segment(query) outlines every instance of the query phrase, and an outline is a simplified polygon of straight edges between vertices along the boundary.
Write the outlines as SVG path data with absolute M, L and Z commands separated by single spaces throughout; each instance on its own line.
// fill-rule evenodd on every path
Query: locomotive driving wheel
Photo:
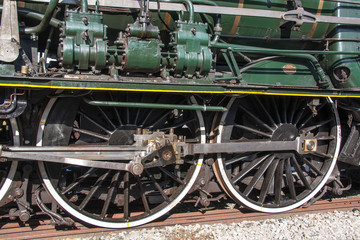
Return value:
M 279 151 L 275 149 L 272 151 L 254 152 L 250 149 L 241 153 L 234 154 L 230 153 L 218 155 L 215 167 L 215 171 L 223 188 L 236 202 L 254 210 L 272 213 L 287 211 L 300 206 L 307 202 L 323 187 L 333 170 L 340 149 L 340 126 L 338 114 L 335 105 L 330 98 L 307 98 L 268 96 L 247 96 L 240 98 L 231 98 L 228 104 L 229 111 L 223 114 L 219 127 L 218 143 L 233 142 L 252 142 L 260 145 L 269 142 L 276 142 L 280 145 L 287 141 L 295 141 L 301 138 L 301 147 L 296 151 L 292 149 Z
M 0 131 L 0 144 L 10 146 L 20 146 L 20 136 L 18 126 L 16 119 L 9 119 L 7 120 L 1 120 Z M 11 161 L 9 162 L 4 162 L 0 163 L 0 200 L 3 198 L 11 186 L 16 170 L 18 165 L 18 161 Z
M 203 159 L 202 154 L 194 157 L 187 157 L 166 165 L 145 168 L 141 174 L 134 175 L 131 171 L 83 167 L 68 164 L 44 162 L 39 163 L 40 172 L 47 190 L 56 201 L 69 213 L 80 220 L 93 225 L 110 228 L 122 228 L 131 227 L 147 223 L 169 212 L 189 191 L 199 172 Z M 111 145 L 116 146 L 131 146 L 137 143 L 134 134 L 150 134 L 154 132 L 167 134 L 171 133 L 186 141 L 201 143 L 205 142 L 205 136 L 203 122 L 200 112 L 177 109 L 155 109 L 120 107 L 102 107 L 90 105 L 82 98 L 60 98 L 51 100 L 44 112 L 41 121 L 38 134 L 38 146 L 95 146 L 99 147 Z M 154 94 L 127 93 L 94 93 L 86 99 L 101 101 L 160 103 L 165 104 L 184 104 L 195 103 L 194 97 L 189 99 L 183 96 L 163 94 L 154 97 Z

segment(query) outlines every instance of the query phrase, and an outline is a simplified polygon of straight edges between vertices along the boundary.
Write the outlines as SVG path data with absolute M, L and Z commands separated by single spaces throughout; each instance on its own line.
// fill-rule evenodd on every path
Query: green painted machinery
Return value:
M 66 16 L 62 32 L 60 33 L 59 56 L 62 60 L 61 63 L 64 67 L 71 68 L 75 65 L 81 70 L 86 70 L 93 66 L 96 69 L 102 69 L 106 67 L 106 58 L 107 46 L 106 41 L 107 37 L 106 25 L 102 25 L 102 14 L 97 12 L 94 13 L 90 12 L 86 9 L 82 9 L 80 12 L 69 10 L 65 12 Z
M 107 26 L 103 22 L 103 14 L 98 12 L 92 12 L 87 9 L 82 9 L 78 11 L 67 10 L 65 14 L 64 25 L 60 40 L 59 51 L 60 64 L 66 68 L 76 68 L 80 70 L 88 70 L 90 67 L 98 71 L 110 66 L 112 70 L 112 75 L 118 75 L 117 69 L 127 73 L 135 72 L 140 73 L 157 73 L 161 71 L 163 76 L 168 76 L 170 72 L 179 76 L 184 76 L 192 78 L 192 76 L 202 77 L 208 74 L 210 70 L 212 62 L 212 54 L 210 48 L 210 34 L 207 33 L 208 25 L 201 23 L 196 23 L 184 21 L 177 21 L 176 26 L 177 30 L 170 34 L 170 41 L 166 47 L 168 51 L 165 50 L 165 44 L 161 41 L 159 27 L 153 26 L 147 18 L 141 22 L 142 17 L 138 18 L 134 23 L 128 25 L 124 32 L 120 32 L 113 46 L 108 45 L 107 36 Z
M 285 1 L 281 0 L 252 2 L 242 1 L 173 1 L 143 2 L 139 5 L 133 2 L 117 3 L 110 1 L 102 7 L 96 1 L 90 2 L 90 11 L 86 3 L 78 10 L 67 9 L 60 32 L 58 55 L 60 65 L 67 69 L 80 70 L 108 71 L 112 77 L 133 74 L 154 74 L 166 79 L 183 82 L 183 76 L 191 81 L 194 76 L 201 82 L 218 82 L 239 81 L 242 85 L 251 84 L 259 84 L 285 86 L 317 86 L 323 88 L 339 87 L 340 89 L 358 86 L 357 79 L 350 79 L 351 72 L 358 70 L 357 63 L 347 63 L 349 67 L 338 67 L 340 58 L 353 59 L 352 52 L 359 52 L 354 46 L 358 43 L 348 40 L 357 38 L 357 18 L 355 9 L 347 7 L 346 3 L 325 0 L 311 1 Z M 347 27 L 349 23 L 355 31 L 347 31 L 346 43 L 337 39 L 343 38 L 336 32 L 343 32 L 341 26 Z M 29 9 L 39 10 L 43 5 L 34 1 L 29 1 L 24 6 Z M 277 58 L 274 62 L 267 60 L 254 65 L 253 61 L 271 55 Z M 347 21 L 343 25 L 336 25 L 339 13 Z M 274 76 L 263 74 L 263 68 L 272 69 Z M 218 69 L 228 70 L 209 75 L 210 71 L 215 73 Z M 130 9 L 130 11 L 121 12 L 121 7 Z M 217 57 L 213 56 L 216 50 L 220 53 Z M 247 68 L 237 69 L 245 64 Z M 54 11 L 46 11 L 48 15 Z M 105 9 L 103 14 L 99 9 Z M 140 11 L 135 11 L 138 6 Z M 27 12 L 20 15 L 26 16 Z

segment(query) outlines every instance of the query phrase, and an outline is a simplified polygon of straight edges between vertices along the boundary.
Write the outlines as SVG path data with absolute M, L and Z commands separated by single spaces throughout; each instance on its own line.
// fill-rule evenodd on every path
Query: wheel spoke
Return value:
M 116 118 L 119 124 L 119 125 L 123 125 L 119 112 L 117 107 L 113 107 L 113 109 L 115 113 Z M 109 91 L 111 101 L 114 101 L 114 98 L 112 93 L 110 92 Z
M 98 169 L 94 168 L 90 168 L 86 173 L 76 179 L 76 181 L 72 183 L 67 187 L 63 190 L 62 190 L 61 194 L 63 195 L 70 191 L 75 187 L 77 186 L 92 174 Z
M 99 110 L 108 123 L 110 124 L 113 130 L 117 129 L 116 128 L 115 124 L 114 124 L 103 110 L 101 107 L 98 107 Z
M 124 108 L 126 109 L 126 124 L 130 124 L 130 108 L 128 107 Z M 129 102 L 129 94 L 126 94 L 126 102 Z
M 314 171 L 320 176 L 323 176 L 323 173 L 319 170 L 309 161 L 305 158 L 303 156 L 302 160 Z
M 291 199 L 296 200 L 297 200 L 295 187 L 294 183 L 294 179 L 292 173 L 291 167 L 290 160 L 288 157 L 285 162 L 285 169 L 287 184 L 289 188 L 290 194 Z
M 274 120 L 265 107 L 256 95 L 255 98 L 257 102 L 261 108 L 262 110 L 270 121 L 271 125 L 277 127 L 277 125 Z
M 136 112 L 136 115 L 134 120 L 134 124 L 137 125 L 140 115 L 140 114 L 142 110 L 143 109 L 138 108 Z M 144 95 L 141 95 L 140 100 L 140 102 L 143 102 L 143 99 Z
M 115 124 L 112 122 L 108 116 L 103 110 L 100 106 L 97 106 L 97 107 L 99 111 L 107 122 L 111 125 L 112 129 L 115 130 L 116 128 Z M 94 96 L 89 97 L 92 99 L 90 100 L 96 100 L 92 97 Z
M 81 210 L 83 210 L 87 205 L 98 189 L 99 189 L 103 182 L 109 174 L 111 171 L 112 170 L 108 170 L 108 171 L 98 178 L 98 179 L 89 192 L 82 202 L 79 206 L 78 208 Z
M 177 176 L 170 172 L 164 168 L 160 166 L 159 169 L 168 176 L 178 183 L 182 185 L 184 185 L 184 182 L 180 179 L 181 178 Z
M 164 114 L 155 122 L 150 126 L 148 127 L 151 129 L 155 128 L 156 126 L 160 124 L 165 122 L 166 118 L 172 113 L 171 109 L 170 111 L 168 111 Z
M 156 110 L 154 109 L 150 109 L 147 114 L 145 114 L 146 117 L 145 118 L 140 125 L 141 126 L 145 126 L 145 125 L 150 117 L 151 116 L 152 116 L 154 111 Z M 160 100 L 160 96 L 157 96 L 154 102 L 158 102 Z M 145 111 L 145 109 L 142 110 Z
M 146 127 L 145 126 L 147 125 L 145 125 L 150 117 L 150 115 L 151 117 L 154 111 L 154 109 L 151 109 L 148 114 L 147 114 L 145 118 L 142 122 L 140 126 Z
M 251 157 L 249 156 L 253 156 L 257 154 L 252 154 L 254 153 L 247 155 L 239 157 L 234 158 L 227 160 L 226 159 L 225 166 L 231 165 L 237 162 L 246 160 L 247 159 Z
M 276 168 L 277 168 L 279 161 L 272 161 L 272 162 L 266 173 L 265 178 L 262 185 L 260 195 L 258 201 L 261 204 L 263 204 L 268 193 L 271 185 L 273 182 L 274 177 Z
M 151 173 L 149 173 L 149 172 L 146 168 L 145 171 L 148 176 L 149 176 L 152 182 L 156 188 L 162 196 L 163 197 L 165 201 L 169 202 L 170 200 L 159 184 Z
M 124 208 L 124 219 L 127 220 L 130 216 L 129 200 L 130 192 L 129 194 L 130 188 L 130 178 L 129 180 L 130 173 L 128 172 L 127 171 L 124 175 Z
M 111 131 L 110 131 L 105 128 L 100 124 L 94 120 L 86 114 L 84 112 L 80 111 L 79 110 L 79 114 L 93 124 L 103 131 L 109 134 L 111 134 Z
M 275 203 L 278 207 L 280 205 L 281 197 L 282 190 L 283 176 L 284 160 L 282 159 L 278 161 L 280 162 L 279 163 L 276 170 L 274 190 L 275 196 Z
M 301 119 L 307 108 L 307 106 L 306 102 L 302 103 L 300 106 L 300 110 L 297 114 L 295 121 L 293 123 L 294 125 L 298 125 L 298 124 Z
M 316 117 L 324 106 L 325 106 L 326 102 L 324 102 L 318 107 L 320 108 L 316 109 L 316 116 L 312 111 L 305 120 L 300 126 L 299 129 L 301 129 L 312 119 Z
M 326 159 L 328 159 L 334 157 L 330 154 L 328 154 L 321 152 L 315 151 L 317 152 L 309 152 L 309 154 L 319 157 Z
M 285 98 L 282 98 L 282 102 L 283 108 L 282 112 L 283 114 L 283 123 L 287 123 L 287 109 L 288 107 L 287 102 Z
M 271 97 L 271 101 L 274 109 L 275 117 L 276 115 L 276 119 L 278 122 L 276 123 L 281 123 L 281 120 L 279 112 L 277 105 L 277 104 L 274 97 Z
M 232 179 L 233 184 L 234 184 L 240 180 L 247 174 L 252 170 L 255 168 L 262 162 L 270 156 L 270 154 L 267 154 L 266 156 L 260 157 L 255 160 L 251 162 L 240 172 L 234 177 Z
M 269 129 L 267 130 L 271 131 L 275 130 L 261 120 L 240 104 L 238 105 L 244 112 L 248 113 L 246 114 L 248 115 L 264 128 Z
M 139 177 L 140 176 L 135 176 L 137 181 L 140 192 L 141 197 L 142 201 L 145 211 L 147 214 L 150 213 L 150 209 L 145 193 L 143 186 Z
M 102 209 L 101 216 L 100 214 L 101 219 L 104 219 L 107 212 L 110 204 L 114 199 L 117 193 L 119 182 L 120 171 L 119 171 L 114 174 L 114 175 L 111 182 L 104 205 Z
M 298 99 L 299 98 L 295 98 L 294 101 L 293 100 L 290 108 L 291 109 L 289 117 L 289 123 L 293 123 L 293 121 L 296 109 L 297 109 Z
M 275 157 L 274 156 L 270 156 L 272 157 L 266 158 L 268 159 L 264 161 L 261 166 L 257 171 L 243 193 L 246 196 L 248 196 L 255 186 L 259 181 L 264 174 L 268 168 L 270 164 L 271 164 Z
M 330 136 L 318 136 L 315 138 L 319 141 L 331 141 L 336 139 L 336 137 L 332 135 Z
M 269 138 L 273 137 L 271 135 L 255 129 L 242 125 L 237 124 L 233 126 L 247 131 L 257 135 L 263 136 Z
M 303 172 L 298 162 L 297 163 L 297 159 L 294 156 L 294 154 L 291 158 L 291 162 L 294 167 L 294 168 L 304 185 L 307 189 L 311 189 L 312 191 L 312 188 L 310 184 L 306 178 L 306 177 Z
M 73 131 L 85 134 L 93 137 L 107 141 L 111 138 L 110 137 L 105 135 L 104 135 L 88 130 L 76 128 L 73 128 Z
M 307 127 L 302 129 L 302 127 L 298 127 L 300 128 L 298 129 L 302 131 L 300 132 L 306 134 L 307 133 L 323 126 L 334 120 L 335 119 L 331 118 L 329 119 L 318 123 L 318 124 Z

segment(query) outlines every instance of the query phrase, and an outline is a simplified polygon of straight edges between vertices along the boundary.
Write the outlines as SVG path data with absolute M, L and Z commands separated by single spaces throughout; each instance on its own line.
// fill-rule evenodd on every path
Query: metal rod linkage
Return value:
M 140 108 L 146 108 L 167 109 L 178 109 L 191 110 L 212 111 L 226 112 L 228 110 L 224 107 L 219 106 L 193 105 L 186 105 L 170 104 L 148 103 L 126 102 L 119 102 L 99 101 L 95 101 L 88 99 L 84 99 L 84 101 L 91 105 L 97 106 L 118 107 Z
M 32 27 L 27 27 L 21 30 L 25 33 L 28 34 L 30 34 L 39 33 L 44 31 L 48 27 L 50 22 L 52 18 L 52 16 L 59 1 L 60 0 L 50 0 L 49 4 L 46 10 L 43 18 L 40 23 L 36 26 Z

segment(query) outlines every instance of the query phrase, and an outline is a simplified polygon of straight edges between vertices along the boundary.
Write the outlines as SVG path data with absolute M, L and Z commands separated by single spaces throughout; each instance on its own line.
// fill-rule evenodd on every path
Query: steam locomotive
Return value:
M 312 203 L 328 191 L 339 194 L 351 187 L 350 172 L 359 167 L 360 89 L 360 22 L 359 0 L 151 0 L 2 0 L 0 39 L 0 143 L 0 216 L 27 222 L 34 215 L 46 214 L 57 224 L 73 225 L 61 214 L 66 212 L 76 219 L 98 227 L 125 228 L 145 224 L 166 214 L 184 199 L 206 207 L 227 196 L 243 206 L 258 211 L 273 213 L 286 211 Z

